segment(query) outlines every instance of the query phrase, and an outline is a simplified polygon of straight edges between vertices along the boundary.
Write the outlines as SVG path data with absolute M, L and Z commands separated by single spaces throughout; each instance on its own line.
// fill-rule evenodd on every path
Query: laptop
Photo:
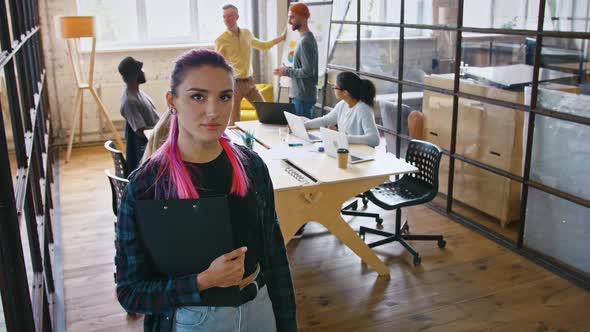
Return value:
M 288 103 L 261 102 L 254 102 L 254 105 L 259 121 L 264 124 L 271 124 L 286 125 L 287 121 L 285 117 L 283 112 L 287 112 L 295 115 L 295 109 L 294 104 Z
M 327 128 L 321 127 L 320 130 L 320 134 L 323 140 L 324 144 L 324 148 L 325 152 L 328 156 L 336 158 L 337 156 L 337 149 L 342 148 L 348 149 L 349 144 L 345 134 Z M 350 151 L 349 156 L 350 162 L 353 164 L 367 161 L 375 159 L 371 156 L 355 152 Z
M 321 138 L 313 134 L 308 133 L 305 127 L 303 118 L 296 115 L 290 113 L 284 112 L 286 118 L 291 131 L 293 135 L 306 141 L 311 143 L 316 142 L 320 142 Z

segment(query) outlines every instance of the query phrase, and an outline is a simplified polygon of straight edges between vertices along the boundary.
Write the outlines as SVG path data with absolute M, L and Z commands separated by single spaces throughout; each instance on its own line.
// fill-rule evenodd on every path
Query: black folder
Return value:
M 200 273 L 206 270 L 214 259 L 235 249 L 229 212 L 227 196 L 215 196 L 196 199 L 168 200 L 138 200 L 136 206 L 139 232 L 141 240 L 158 272 L 171 277 L 177 277 Z M 193 305 L 222 306 L 236 306 L 240 304 L 240 295 L 238 286 L 223 288 L 212 288 L 201 292 L 202 302 Z

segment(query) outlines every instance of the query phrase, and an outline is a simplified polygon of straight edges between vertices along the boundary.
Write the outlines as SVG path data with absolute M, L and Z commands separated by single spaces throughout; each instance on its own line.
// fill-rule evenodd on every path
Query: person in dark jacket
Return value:
M 224 133 L 232 108 L 234 81 L 232 68 L 220 54 L 210 50 L 202 49 L 189 51 L 178 58 L 171 75 L 171 90 L 165 95 L 171 113 L 168 139 L 129 177 L 129 183 L 122 198 L 117 225 L 116 262 L 118 299 L 123 308 L 129 312 L 144 314 L 144 327 L 146 331 L 245 331 L 297 331 L 295 297 L 286 250 L 275 210 L 273 187 L 267 167 L 259 156 L 249 149 L 233 144 Z M 137 199 L 191 199 L 221 194 L 227 195 L 234 239 L 237 249 L 215 259 L 206 270 L 182 277 L 165 276 L 153 266 L 139 237 L 136 204 Z M 200 293 L 212 287 L 226 287 L 240 285 L 242 302 L 239 306 L 207 306 Z

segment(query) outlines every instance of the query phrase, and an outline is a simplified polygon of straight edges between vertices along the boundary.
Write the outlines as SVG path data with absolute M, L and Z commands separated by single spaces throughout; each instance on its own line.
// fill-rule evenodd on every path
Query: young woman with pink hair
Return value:
M 232 68 L 219 53 L 203 49 L 189 51 L 178 58 L 171 75 L 171 88 L 166 97 L 171 114 L 168 138 L 139 169 L 132 173 L 119 210 L 116 247 L 117 291 L 119 302 L 129 312 L 145 314 L 144 330 L 152 331 L 297 331 L 295 297 L 284 243 L 275 211 L 273 188 L 267 168 L 259 156 L 250 150 L 232 143 L 224 134 L 232 109 L 234 80 Z M 187 199 L 227 194 L 234 240 L 238 249 L 221 256 L 212 262 L 207 270 L 191 275 L 180 277 L 167 276 L 157 271 L 149 259 L 139 237 L 135 209 L 137 199 Z M 213 287 L 226 287 L 241 285 L 241 306 L 206 306 L 200 292 Z

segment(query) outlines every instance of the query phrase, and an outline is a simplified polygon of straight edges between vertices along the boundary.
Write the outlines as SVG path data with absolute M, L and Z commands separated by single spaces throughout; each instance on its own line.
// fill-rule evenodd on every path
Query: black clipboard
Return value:
M 235 249 L 227 196 L 215 196 L 196 199 L 160 200 L 137 200 L 136 205 L 139 232 L 141 240 L 158 272 L 171 277 L 179 277 L 199 273 L 205 271 L 214 259 Z M 201 292 L 202 303 L 193 305 L 222 306 L 238 306 L 240 302 L 240 294 L 238 286 L 223 288 L 212 288 Z

